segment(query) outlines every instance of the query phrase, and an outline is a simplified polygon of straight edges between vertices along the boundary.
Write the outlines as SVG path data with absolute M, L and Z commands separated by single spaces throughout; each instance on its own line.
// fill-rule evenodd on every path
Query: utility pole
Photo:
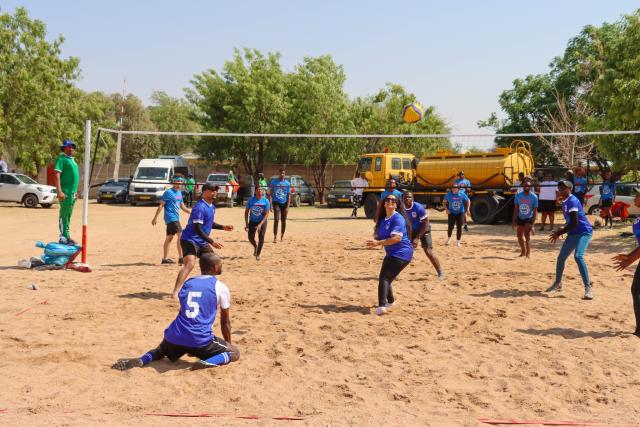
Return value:
M 120 132 L 118 132 L 117 137 L 116 154 L 113 178 L 114 181 L 117 181 L 119 177 L 119 171 L 121 155 L 122 135 L 123 126 L 124 108 L 125 99 L 126 77 L 123 81 L 122 95 L 121 108 L 119 114 L 119 128 Z

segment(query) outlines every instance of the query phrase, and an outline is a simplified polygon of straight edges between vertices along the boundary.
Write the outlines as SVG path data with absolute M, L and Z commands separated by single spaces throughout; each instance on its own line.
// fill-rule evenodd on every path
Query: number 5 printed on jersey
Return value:
M 197 317 L 199 313 L 199 303 L 193 300 L 202 296 L 202 292 L 198 291 L 193 291 L 188 293 L 187 305 L 191 308 L 186 310 L 185 309 L 185 313 L 188 318 L 193 319 Z

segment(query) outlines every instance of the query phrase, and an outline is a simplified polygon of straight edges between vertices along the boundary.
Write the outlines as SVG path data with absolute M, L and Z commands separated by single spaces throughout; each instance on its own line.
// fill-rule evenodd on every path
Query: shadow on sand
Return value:
M 161 264 L 142 262 L 135 262 L 137 263 L 132 263 L 112 264 L 105 264 L 102 266 L 107 267 L 125 267 L 146 266 L 156 266 Z
M 529 328 L 531 329 L 516 329 L 516 332 L 532 335 L 543 336 L 555 335 L 560 336 L 566 339 L 576 339 L 589 337 L 595 339 L 619 337 L 619 336 L 634 335 L 629 332 L 611 331 L 583 331 L 571 328 L 559 328 L 537 329 Z
M 479 297 L 505 298 L 526 297 L 524 296 L 533 297 L 546 298 L 550 298 L 549 294 L 539 290 L 529 290 L 507 289 L 499 289 L 488 292 L 477 294 L 470 294 L 470 296 Z M 552 298 L 567 298 L 563 295 L 556 295 Z
M 139 299 L 146 300 L 155 299 L 162 300 L 170 297 L 171 295 L 170 293 L 162 292 L 158 292 L 152 291 L 146 292 L 142 291 L 144 292 L 139 292 L 119 295 L 120 298 Z
M 333 304 L 328 304 L 308 305 L 298 304 L 299 307 L 309 309 L 319 309 L 327 313 L 359 313 L 365 315 L 371 314 L 371 309 L 368 307 L 359 306 L 351 305 L 346 305 L 340 306 Z

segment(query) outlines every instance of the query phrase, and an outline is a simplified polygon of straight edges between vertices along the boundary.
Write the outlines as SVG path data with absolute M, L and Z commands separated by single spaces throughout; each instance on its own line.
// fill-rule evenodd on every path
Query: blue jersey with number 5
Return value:
M 179 291 L 180 311 L 176 318 L 164 332 L 165 339 L 173 344 L 196 348 L 205 347 L 214 337 L 212 329 L 217 310 L 218 300 L 216 293 L 216 286 L 217 278 L 213 276 L 199 276 L 188 279 Z

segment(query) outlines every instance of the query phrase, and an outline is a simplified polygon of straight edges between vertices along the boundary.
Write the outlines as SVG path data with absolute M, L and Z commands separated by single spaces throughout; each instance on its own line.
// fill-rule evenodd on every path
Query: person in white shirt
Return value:
M 8 166 L 4 159 L 3 158 L 2 154 L 0 154 L 0 173 L 7 173 L 8 171 Z
M 365 177 L 365 173 L 361 173 L 359 178 L 357 177 L 351 180 L 351 189 L 353 193 L 353 210 L 351 216 L 353 217 L 357 217 L 357 212 L 358 208 L 362 205 L 363 197 L 363 189 L 369 186 L 368 182 Z
M 554 218 L 557 207 L 556 202 L 558 195 L 557 190 L 558 182 L 554 180 L 552 171 L 546 171 L 542 182 L 540 182 L 539 189 L 539 208 L 538 210 L 541 214 L 541 221 L 539 230 L 544 231 L 547 217 L 549 219 L 550 227 L 549 231 L 553 231 L 554 225 Z

